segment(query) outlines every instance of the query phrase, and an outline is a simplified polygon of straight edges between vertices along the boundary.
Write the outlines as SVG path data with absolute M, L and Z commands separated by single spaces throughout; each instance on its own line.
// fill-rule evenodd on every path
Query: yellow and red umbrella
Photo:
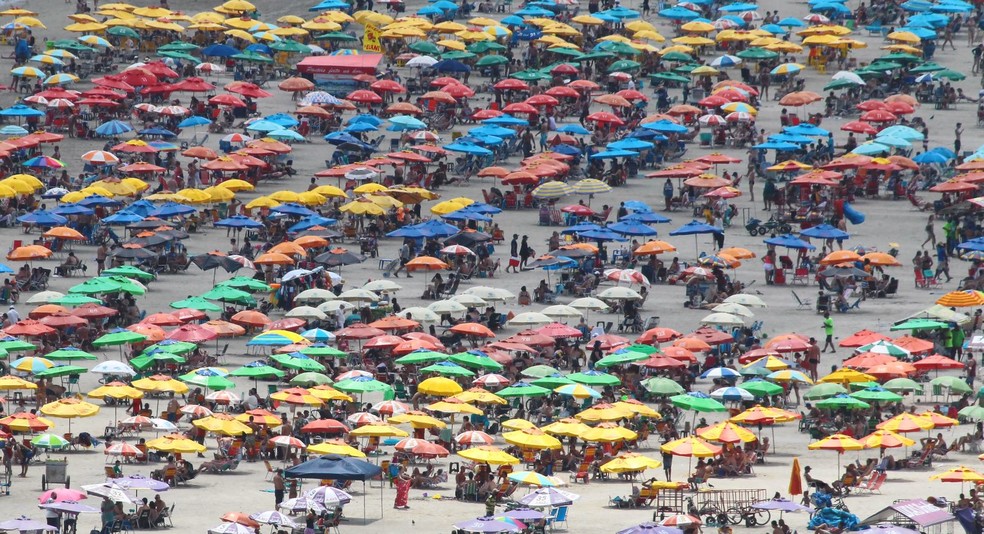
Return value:
M 915 441 L 902 435 L 896 433 L 890 430 L 880 429 L 860 439 L 865 448 L 872 449 L 878 448 L 882 449 L 891 448 L 906 447 L 914 445 Z
M 849 436 L 842 434 L 835 434 L 813 443 L 809 444 L 808 447 L 811 450 L 832 450 L 838 452 L 838 467 L 837 472 L 840 473 L 840 455 L 847 451 L 855 451 L 864 449 L 864 444 L 857 440 Z
M 752 432 L 745 428 L 729 421 L 725 421 L 714 425 L 701 428 L 696 430 L 696 434 L 703 439 L 725 443 L 755 442 L 758 438 Z
M 909 413 L 902 413 L 883 422 L 876 425 L 876 429 L 887 430 L 898 433 L 903 433 L 916 432 L 924 430 L 930 430 L 936 426 L 932 419 Z

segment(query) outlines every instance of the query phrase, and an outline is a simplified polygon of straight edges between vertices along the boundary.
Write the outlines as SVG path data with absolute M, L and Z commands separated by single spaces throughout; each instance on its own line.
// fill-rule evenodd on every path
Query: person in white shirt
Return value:
M 20 316 L 16 309 L 15 309 L 14 305 L 10 305 L 8 310 L 7 315 L 10 320 L 12 324 L 16 323 L 20 321 Z

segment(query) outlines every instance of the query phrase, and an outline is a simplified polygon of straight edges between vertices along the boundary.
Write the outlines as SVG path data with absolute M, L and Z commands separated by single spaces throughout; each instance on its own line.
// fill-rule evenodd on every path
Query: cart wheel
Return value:
M 65 483 L 65 487 L 66 489 L 70 488 L 70 476 L 66 476 Z
M 780 228 L 780 232 L 784 234 L 792 232 L 791 231 L 791 226 L 787 224 L 783 224 Z
M 758 230 L 756 227 L 752 227 L 748 229 L 749 233 L 751 236 L 755 236 L 758 235 Z
M 47 479 L 45 474 L 42 474 L 41 485 L 42 483 L 42 490 L 45 491 L 47 490 Z
M 728 522 L 735 525 L 739 525 L 743 522 L 744 516 L 743 512 L 739 507 L 733 507 L 728 509 L 726 513 L 727 515 Z

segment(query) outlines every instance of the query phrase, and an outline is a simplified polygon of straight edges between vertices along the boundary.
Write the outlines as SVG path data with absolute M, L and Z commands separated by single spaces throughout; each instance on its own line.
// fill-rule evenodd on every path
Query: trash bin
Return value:
M 710 146 L 712 141 L 713 136 L 713 132 L 701 132 L 699 136 L 700 146 Z

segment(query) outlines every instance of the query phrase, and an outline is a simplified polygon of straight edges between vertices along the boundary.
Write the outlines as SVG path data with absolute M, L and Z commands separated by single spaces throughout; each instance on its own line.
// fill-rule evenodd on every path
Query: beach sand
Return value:
M 854 205 L 868 217 L 864 224 L 850 227 L 850 245 L 861 244 L 887 251 L 889 242 L 900 242 L 903 266 L 889 271 L 901 281 L 897 297 L 862 301 L 860 310 L 834 316 L 838 339 L 863 328 L 887 333 L 890 323 L 930 305 L 940 294 L 956 287 L 956 281 L 932 291 L 914 289 L 912 269 L 908 265 L 924 236 L 925 214 L 916 212 L 908 201 L 863 200 Z M 355 485 L 341 532 L 396 532 L 405 528 L 422 532 L 447 532 L 453 523 L 484 514 L 484 504 L 454 502 L 453 481 L 440 490 L 411 491 L 410 510 L 393 510 L 394 489 Z M 202 474 L 191 483 L 161 494 L 166 503 L 176 505 L 174 523 L 181 532 L 204 532 L 220 523 L 219 517 L 230 510 L 252 513 L 273 509 L 274 499 L 262 462 L 242 463 L 237 470 L 222 475 Z M 775 450 L 752 476 L 711 480 L 716 489 L 759 488 L 785 494 L 792 458 L 799 457 L 802 466 L 811 465 L 817 479 L 835 480 L 837 461 L 833 453 L 805 449 L 810 439 L 792 424 L 776 429 Z M 798 310 L 791 289 L 802 297 L 815 298 L 816 287 L 766 287 L 759 259 L 747 261 L 735 274 L 768 303 L 769 308 L 755 311 L 766 335 L 792 331 L 821 338 L 821 318 L 811 310 Z M 567 487 L 582 497 L 570 510 L 569 532 L 613 532 L 653 518 L 653 509 L 616 510 L 606 506 L 610 498 L 631 493 L 627 481 L 594 482 Z M 978 461 L 973 455 L 952 453 L 929 470 L 891 472 L 880 494 L 847 498 L 851 511 L 863 518 L 898 499 L 943 495 L 954 499 L 961 486 L 928 480 L 930 474 L 961 464 L 977 467 Z M 187 273 L 161 276 L 137 302 L 147 312 L 166 311 L 169 302 L 211 290 L 212 276 L 192 266 Z M 661 316 L 661 325 L 685 332 L 692 331 L 706 311 L 685 309 L 682 286 L 654 286 L 642 316 Z M 974 125 L 974 104 L 962 103 L 949 112 L 920 108 L 917 114 L 930 123 L 932 146 L 952 144 L 953 122 L 964 122 L 963 144 L 972 150 L 984 141 L 982 131 Z M 293 158 L 298 175 L 279 183 L 262 183 L 255 192 L 238 195 L 243 201 L 280 189 L 302 191 L 330 153 L 322 139 L 314 138 L 312 143 L 296 145 Z M 36 508 L 44 467 L 32 464 L 27 479 L 14 478 L 11 496 L 0 497 L 0 520 L 24 514 L 40 520 L 44 515 Z M 495 219 L 507 234 L 527 234 L 536 251 L 544 253 L 547 239 L 556 228 L 537 226 L 537 211 L 504 212 Z M 102 481 L 106 458 L 100 450 L 53 455 L 68 457 L 72 488 Z M 638 178 L 610 193 L 593 198 L 592 206 L 638 199 L 661 207 L 661 182 Z M 74 36 L 61 29 L 75 5 L 55 0 L 33 0 L 26 3 L 50 28 L 37 34 L 52 39 Z M 208 228 L 185 242 L 191 254 L 228 248 L 225 230 Z M 958 35 L 958 51 L 938 51 L 936 61 L 967 74 L 971 56 L 964 34 Z M 307 15 L 311 2 L 257 2 L 266 21 L 287 14 Z M 72 173 L 80 171 L 79 157 L 84 151 L 101 148 L 103 141 L 65 140 L 60 150 Z M 347 289 L 381 277 L 375 260 L 343 269 Z M 517 293 L 520 286 L 534 287 L 545 273 L 534 271 L 499 276 L 489 282 Z M 739 219 L 727 232 L 726 246 L 745 246 L 761 255 L 766 251 L 760 237 L 749 237 Z M 404 307 L 417 305 L 429 275 L 397 280 L 404 288 L 397 296 Z M 113 409 L 104 409 L 95 417 L 72 421 L 72 431 L 100 435 L 113 416 Z M 475 178 L 469 183 L 439 191 L 447 198 L 464 195 L 481 200 L 481 190 L 494 184 Z M 233 369 L 256 358 L 246 355 L 244 338 L 233 338 L 223 364 Z M 288 94 L 273 89 L 275 96 L 258 102 L 263 115 L 294 109 Z M 781 15 L 803 17 L 808 11 L 806 4 L 764 0 L 759 12 L 781 9 Z M 760 111 L 758 125 L 770 133 L 778 131 L 779 105 L 770 101 Z M 863 62 L 880 55 L 881 38 L 865 36 L 863 31 L 854 34 L 871 46 L 854 54 Z M 747 195 L 732 201 L 752 217 L 768 218 L 760 203 L 749 202 Z M 195 13 L 218 3 L 173 0 L 170 8 Z M 693 238 L 667 238 L 678 246 L 681 259 L 694 259 Z M 810 69 L 803 73 L 809 90 L 819 91 L 829 78 Z M 671 224 L 657 226 L 663 240 L 670 230 L 691 220 L 688 213 L 673 212 Z M 17 229 L 0 230 L 0 248 L 6 249 L 15 240 L 30 239 Z M 398 257 L 399 240 L 391 239 L 380 242 L 381 257 Z M 820 370 L 830 369 L 850 354 L 843 348 L 836 355 L 824 354 Z M 79 519 L 79 533 L 98 527 L 99 514 L 85 514 Z M 54 278 L 49 289 L 63 291 L 81 281 L 77 278 Z M 804 530 L 808 517 L 791 513 L 784 518 L 794 530 Z M 148 475 L 156 466 L 126 464 L 123 472 Z M 824 119 L 822 126 L 837 131 L 837 142 L 842 144 L 841 119 Z M 971 425 L 942 432 L 948 442 L 973 430 Z M 684 480 L 687 458 L 675 459 L 674 479 Z M 845 454 L 840 463 L 877 456 L 874 451 Z M 98 375 L 82 376 L 81 391 L 94 389 Z M 658 443 L 652 439 L 639 450 L 658 458 Z M 977 94 L 976 78 L 956 84 L 970 94 Z M 94 249 L 81 248 L 81 259 L 94 268 Z M 673 33 L 665 19 L 651 19 L 668 38 Z M 951 269 L 956 279 L 965 271 L 968 264 L 955 260 Z M 944 399 L 918 398 L 920 409 L 930 408 Z M 536 311 L 538 306 L 524 308 L 508 303 L 500 311 Z M 16 93 L 2 93 L 0 105 L 14 104 Z M 507 262 L 508 243 L 498 247 L 495 256 Z M 219 86 L 232 80 L 227 73 L 209 79 Z M 253 383 L 238 379 L 237 393 L 244 394 Z M 707 152 L 691 144 L 686 157 L 696 157 Z M 105 359 L 116 359 L 119 353 L 114 347 L 99 354 Z M 701 250 L 711 250 L 712 242 L 702 236 L 697 243 Z M 591 320 L 618 321 L 617 316 L 592 314 Z M 55 433 L 67 432 L 67 422 L 58 419 Z M 409 2 L 407 13 L 412 13 L 424 2 Z M 462 289 L 484 283 L 473 279 L 462 283 Z M 723 169 L 745 172 L 744 162 Z M 17 308 L 24 317 L 32 307 L 21 303 Z M 698 390 L 709 391 L 710 381 L 700 380 Z M 744 151 L 724 150 L 731 155 L 745 159 Z M 707 414 L 712 423 L 724 418 L 719 414 Z M 218 136 L 213 135 L 208 144 L 217 149 Z M 368 523 L 362 523 L 363 506 L 368 511 Z M 806 109 L 822 112 L 822 102 Z M 923 199 L 934 200 L 937 195 L 923 192 Z M 440 467 L 461 458 L 439 460 Z M 209 437 L 209 458 L 216 443 Z M 645 478 L 662 474 L 649 470 Z M 518 330 L 508 327 L 502 337 Z M 98 507 L 97 498 L 86 502 Z M 625 7 L 638 7 L 634 0 Z

